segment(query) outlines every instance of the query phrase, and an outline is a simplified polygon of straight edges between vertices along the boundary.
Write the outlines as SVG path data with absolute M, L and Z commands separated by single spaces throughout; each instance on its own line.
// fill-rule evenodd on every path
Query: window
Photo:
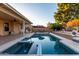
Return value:
M 9 23 L 4 23 L 4 31 L 9 31 Z

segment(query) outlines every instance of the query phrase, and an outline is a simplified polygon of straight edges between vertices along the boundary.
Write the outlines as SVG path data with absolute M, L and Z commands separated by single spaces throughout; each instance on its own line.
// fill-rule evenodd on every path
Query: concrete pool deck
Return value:
M 66 33 L 67 32 L 62 32 L 56 31 L 58 32 L 52 32 L 52 33 L 62 37 L 66 38 L 70 40 L 72 39 L 72 36 L 70 32 Z
M 28 38 L 32 36 L 34 33 L 29 33 L 24 35 L 20 35 L 16 36 L 18 35 L 8 37 L 2 38 L 2 37 L 0 38 L 5 39 L 4 42 L 6 43 L 2 43 L 0 46 L 0 52 L 4 51 L 5 50 L 18 42 L 24 39 L 24 38 Z M 7 41 L 6 42 L 6 40 L 7 40 Z M 0 40 L 0 42 L 1 42 L 1 41 Z
M 53 33 L 55 34 L 51 33 L 50 34 L 60 39 L 60 42 L 67 46 L 77 53 L 79 53 L 79 43 L 75 42 L 72 40 L 71 39 L 72 37 L 71 36 L 67 36 L 63 34 Z

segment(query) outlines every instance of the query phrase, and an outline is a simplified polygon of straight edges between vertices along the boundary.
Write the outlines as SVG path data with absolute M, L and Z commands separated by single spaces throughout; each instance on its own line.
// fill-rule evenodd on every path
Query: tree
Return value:
M 73 19 L 75 20 L 72 20 L 67 23 L 67 28 L 65 29 L 72 30 L 73 29 L 77 29 L 79 32 L 79 20 L 77 19 Z
M 61 23 L 62 22 L 66 22 L 66 23 L 71 20 L 75 19 L 79 19 L 79 3 L 58 3 L 57 6 L 58 6 L 57 13 L 56 11 L 54 17 L 56 21 Z
M 67 27 L 78 27 L 79 25 L 79 20 L 77 19 L 73 19 L 75 20 L 72 20 L 67 23 Z
M 50 23 L 48 26 L 48 28 L 55 30 L 56 29 L 57 30 L 61 30 L 62 29 L 62 25 L 58 23 Z
M 48 23 L 47 26 L 49 29 L 53 29 L 53 23 Z

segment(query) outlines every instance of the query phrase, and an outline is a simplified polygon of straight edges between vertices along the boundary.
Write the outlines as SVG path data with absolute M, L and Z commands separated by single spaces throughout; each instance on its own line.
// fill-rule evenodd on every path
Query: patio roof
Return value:
M 19 18 L 26 21 L 26 23 L 28 23 L 32 24 L 32 22 L 30 21 L 24 16 L 11 6 L 9 4 L 5 3 L 0 3 L 0 7 L 1 7 L 7 11 L 7 12 L 11 12 L 10 13 L 15 15 Z

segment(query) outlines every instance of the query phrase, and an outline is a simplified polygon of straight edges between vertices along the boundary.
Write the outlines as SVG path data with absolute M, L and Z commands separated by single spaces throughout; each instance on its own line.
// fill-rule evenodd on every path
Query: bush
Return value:
M 61 30 L 62 29 L 62 25 L 58 23 L 53 23 L 49 25 L 48 28 L 51 29 L 56 30 L 54 29 L 58 30 Z
M 56 29 L 57 30 L 61 30 L 62 29 L 62 25 L 58 23 L 53 23 L 53 27 L 51 27 L 55 30 Z

